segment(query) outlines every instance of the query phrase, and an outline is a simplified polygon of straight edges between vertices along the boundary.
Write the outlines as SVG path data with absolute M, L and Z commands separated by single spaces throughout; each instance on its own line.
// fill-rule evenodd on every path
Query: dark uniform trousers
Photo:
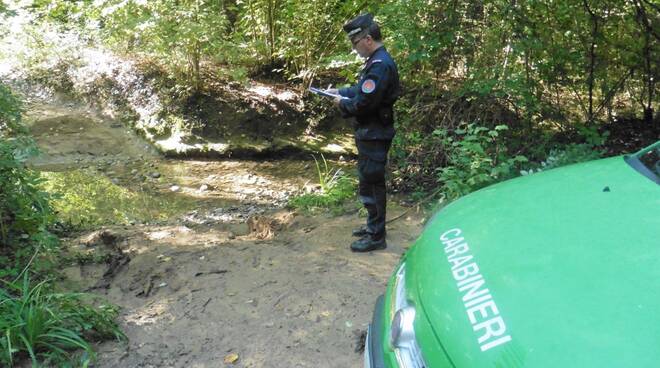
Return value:
M 358 151 L 358 174 L 359 180 L 358 197 L 368 212 L 367 223 L 367 231 L 370 233 L 373 240 L 379 240 L 385 238 L 386 208 L 386 185 L 385 176 L 387 160 L 387 154 L 391 145 L 391 141 L 377 140 L 362 140 L 356 139 L 356 144 Z

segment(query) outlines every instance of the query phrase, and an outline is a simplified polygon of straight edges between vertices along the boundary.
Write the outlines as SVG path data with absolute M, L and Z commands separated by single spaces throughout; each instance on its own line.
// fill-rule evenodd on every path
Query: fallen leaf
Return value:
M 224 358 L 224 363 L 227 364 L 233 364 L 237 362 L 239 358 L 239 355 L 235 353 L 233 353 L 226 355 Z

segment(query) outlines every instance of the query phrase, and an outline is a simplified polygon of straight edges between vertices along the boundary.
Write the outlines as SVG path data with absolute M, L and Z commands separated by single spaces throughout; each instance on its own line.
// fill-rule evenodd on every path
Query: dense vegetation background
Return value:
M 594 148 L 612 154 L 633 149 L 658 138 L 658 95 L 657 90 L 660 26 L 660 9 L 653 1 L 571 0 L 396 1 L 376 2 L 349 0 L 262 0 L 50 1 L 37 0 L 32 8 L 41 18 L 84 31 L 90 40 L 101 40 L 113 50 L 128 57 L 156 63 L 174 80 L 182 94 L 195 95 L 208 93 L 218 75 L 230 80 L 257 78 L 285 81 L 304 90 L 309 84 L 352 82 L 361 65 L 342 32 L 341 25 L 355 15 L 367 11 L 375 14 L 384 31 L 386 43 L 399 65 L 406 92 L 397 106 L 399 132 L 393 149 L 394 183 L 404 189 L 428 190 L 442 185 L 445 194 L 452 198 L 495 181 L 537 168 L 536 162 L 577 161 L 594 157 Z
M 361 65 L 342 32 L 342 24 L 359 13 L 372 12 L 384 31 L 385 43 L 399 65 L 405 93 L 396 106 L 398 131 L 391 154 L 393 187 L 420 196 L 430 193 L 452 199 L 497 181 L 574 162 L 634 150 L 660 138 L 660 121 L 657 80 L 660 73 L 660 6 L 652 0 L 394 0 L 374 2 L 358 0 L 39 0 L 18 2 L 34 16 L 35 25 L 75 31 L 89 44 L 103 44 L 119 56 L 155 67 L 183 102 L 212 93 L 219 80 L 240 83 L 250 79 L 290 84 L 303 92 L 310 85 L 352 83 Z M 4 85 L 0 84 L 0 230 L 2 278 L 10 283 L 0 296 L 1 322 L 13 333 L 2 338 L 0 364 L 11 364 L 14 352 L 27 352 L 35 361 L 38 351 L 62 352 L 71 347 L 89 348 L 80 336 L 94 327 L 103 334 L 120 336 L 111 321 L 113 311 L 107 308 L 96 315 L 74 296 L 47 297 L 52 309 L 31 316 L 23 314 L 24 306 L 46 297 L 42 283 L 29 283 L 27 278 L 40 272 L 25 272 L 38 252 L 46 252 L 58 243 L 51 232 L 54 216 L 49 206 L 49 195 L 39 190 L 39 178 L 22 164 L 34 149 L 21 124 L 20 100 Z M 36 30 L 29 35 L 33 48 L 41 50 L 23 61 L 35 79 L 45 72 L 52 74 L 77 62 L 62 52 L 59 63 L 41 71 L 29 69 L 48 53 L 58 52 L 44 35 Z M 30 322 L 48 316 L 60 322 L 45 333 L 28 329 Z M 0 2 L 0 15 L 8 20 L 16 3 Z M 62 323 L 65 312 L 79 316 Z M 60 355 L 47 356 L 55 363 Z

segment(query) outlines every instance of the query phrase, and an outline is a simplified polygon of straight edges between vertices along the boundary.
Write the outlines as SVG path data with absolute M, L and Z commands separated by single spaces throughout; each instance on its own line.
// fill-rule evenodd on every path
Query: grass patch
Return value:
M 356 189 L 355 183 L 353 179 L 346 177 L 342 177 L 337 180 L 337 183 L 328 190 L 310 193 L 306 193 L 292 198 L 288 203 L 289 207 L 311 213 L 323 210 L 329 210 L 332 214 L 339 215 L 345 211 L 345 205 L 348 200 L 354 198 Z
M 315 212 L 321 210 L 329 210 L 332 214 L 339 215 L 345 211 L 345 205 L 348 200 L 355 197 L 356 189 L 356 180 L 348 176 L 340 169 L 331 169 L 322 154 L 321 156 L 321 162 L 314 157 L 319 181 L 318 190 L 310 193 L 305 193 L 291 198 L 288 204 L 289 207 L 306 212 Z
M 44 190 L 56 194 L 56 198 L 52 201 L 52 205 L 61 220 L 74 226 L 83 228 L 109 224 L 127 224 L 131 222 L 162 221 L 195 208 L 195 202 L 174 194 L 166 195 L 161 193 L 135 192 L 113 183 L 106 177 L 98 174 L 80 170 L 66 172 L 46 172 L 41 175 L 47 180 L 43 184 Z
M 88 341 L 112 338 L 120 340 L 125 339 L 125 335 L 121 332 L 115 321 L 118 314 L 116 307 L 101 304 L 96 307 L 90 305 L 84 300 L 92 297 L 85 294 L 73 293 L 58 293 L 53 290 L 47 280 L 32 285 L 26 273 L 21 283 L 5 282 L 6 289 L 0 287 L 0 345 L 1 349 L 0 362 L 4 366 L 12 366 L 18 360 L 29 357 L 33 366 L 45 365 L 50 366 L 86 366 L 95 359 L 95 355 Z

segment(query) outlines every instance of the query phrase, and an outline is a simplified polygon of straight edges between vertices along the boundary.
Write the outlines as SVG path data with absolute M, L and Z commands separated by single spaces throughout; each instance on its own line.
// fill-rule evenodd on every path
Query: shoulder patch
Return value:
M 372 93 L 376 88 L 376 84 L 374 80 L 370 79 L 366 79 L 362 84 L 361 87 L 361 91 L 366 94 Z

